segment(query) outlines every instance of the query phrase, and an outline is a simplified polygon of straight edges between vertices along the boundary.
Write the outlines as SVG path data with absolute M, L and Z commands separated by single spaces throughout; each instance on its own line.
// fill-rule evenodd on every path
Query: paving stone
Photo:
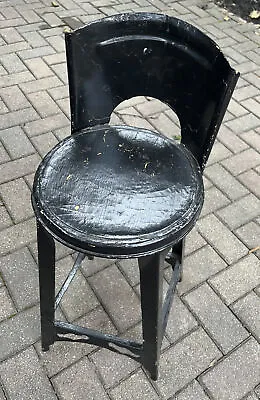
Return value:
M 253 222 L 249 222 L 249 223 L 241 227 L 235 231 L 236 235 L 244 242 L 247 247 L 251 250 L 259 246 L 260 230 L 260 226 Z M 257 253 L 259 253 L 260 256 L 260 254 L 259 249 Z
M 216 142 L 213 147 L 208 160 L 207 165 L 210 165 L 225 159 L 232 155 L 232 154 L 222 143 L 218 142 Z
M 167 326 L 166 330 L 167 336 L 172 344 L 173 343 L 178 340 L 183 336 L 193 329 L 198 325 L 195 319 L 183 303 L 177 294 L 175 294 L 170 312 Z
M 259 154 L 253 149 L 249 149 L 232 157 L 227 160 L 222 161 L 222 163 L 233 175 L 237 175 L 250 169 L 256 167 L 259 163 Z
M 8 44 L 13 43 L 20 42 L 18 41 L 23 41 L 23 37 L 18 33 L 16 29 L 12 27 L 7 27 L 9 28 L 2 29 L 0 30 L 0 34 L 5 40 Z
M 59 18 L 58 17 L 54 12 L 49 12 L 51 13 L 45 13 L 42 17 L 46 22 L 46 23 L 52 27 L 54 27 L 58 26 L 62 24 L 62 20 Z
M 35 147 L 40 154 L 41 156 L 45 156 L 58 142 L 58 141 L 54 135 L 50 132 L 49 132 L 41 135 L 32 137 L 31 139 Z
M 72 400 L 70 399 L 84 400 L 87 398 L 92 399 L 109 400 L 109 398 L 106 394 L 102 386 L 94 369 L 94 367 L 86 357 L 75 364 L 59 374 L 54 378 L 52 380 L 57 392 L 59 399 L 64 400 Z
M 69 321 L 72 321 L 80 317 L 96 307 L 99 304 L 93 292 L 89 286 L 86 280 L 83 276 L 79 270 L 69 287 L 67 291 L 61 301 L 61 305 L 64 312 Z M 56 289 L 58 290 L 62 285 L 73 266 L 73 259 L 69 256 L 61 260 L 56 263 Z
M 171 400 L 208 400 L 209 398 L 205 393 L 202 388 L 196 380 L 194 380 L 187 388 L 183 390 L 175 397 Z
M 36 220 L 32 219 L 27 221 L 19 223 L 20 224 L 10 226 L 10 227 L 3 229 L 0 233 L 0 241 L 1 245 L 0 250 L 0 255 L 3 255 L 22 247 L 26 245 L 31 242 L 35 241 L 36 229 L 35 221 Z
M 139 301 L 137 296 L 131 287 L 126 281 L 121 273 L 115 265 L 109 267 L 89 278 L 89 281 L 111 317 L 114 321 L 118 329 L 121 331 L 125 330 L 136 323 L 141 319 L 141 313 Z
M 185 241 L 184 254 L 187 255 L 202 247 L 206 244 L 206 242 L 198 232 L 196 227 L 194 228 L 193 228 L 191 232 L 186 236 Z
M 47 370 L 49 378 L 51 377 L 81 358 L 85 355 L 89 354 L 96 346 L 84 343 L 74 342 L 64 342 L 58 341 L 52 346 L 48 352 L 42 352 L 41 348 L 41 344 L 39 341 L 36 345 L 36 349 L 40 357 L 41 361 L 45 366 Z M 84 317 L 74 322 L 78 325 L 87 327 L 93 329 L 111 334 L 115 334 L 116 333 L 115 329 L 112 324 L 107 315 L 102 309 L 103 308 L 99 307 L 89 313 Z
M 28 122 L 37 120 L 39 117 L 35 110 L 31 108 L 26 108 L 24 109 L 23 109 L 7 113 L 1 116 L 0 129 L 4 129 L 18 125 L 22 125 Z
M 260 152 L 260 134 L 259 134 L 252 130 L 253 131 L 246 132 L 241 135 L 241 138 L 245 141 L 252 147 L 256 150 Z M 260 108 L 260 104 L 258 104 L 259 109 Z
M 3 363 L 0 367 L 1 378 L 8 394 L 13 400 L 41 400 L 44 392 L 44 397 L 49 400 L 57 400 L 55 393 L 40 364 L 36 352 L 31 346 L 30 348 Z
M 30 106 L 30 104 L 19 88 L 18 86 L 11 86 L 13 87 L 8 87 L 0 89 L 0 94 L 11 111 L 14 111 L 25 108 Z
M 62 113 L 56 115 L 50 116 L 43 119 L 25 124 L 24 128 L 29 137 L 35 136 L 61 128 L 66 127 L 69 125 L 69 121 L 67 117 L 63 114 Z M 67 136 L 68 136 L 70 132 L 68 128 L 67 131 Z
M 259 215 L 260 205 L 260 201 L 257 197 L 252 194 L 250 194 L 240 199 L 229 205 L 221 210 L 217 211 L 216 213 L 232 230 L 244 224 Z
M 248 148 L 248 145 L 244 141 L 240 139 L 241 138 L 229 129 L 223 124 L 222 123 L 218 136 L 218 140 L 234 153 L 238 153 Z
M 239 318 L 258 339 L 260 339 L 260 321 L 259 317 L 260 303 L 260 299 L 253 291 L 232 305 L 232 308 L 236 314 Z
M 138 260 L 136 259 L 129 259 L 127 260 L 120 260 L 120 262 L 118 264 L 121 271 L 123 271 L 126 276 L 129 283 L 133 286 L 137 285 L 140 281 L 140 277 L 138 264 Z
M 42 118 L 45 118 L 52 115 L 60 113 L 60 110 L 56 103 L 53 101 L 49 94 L 45 91 L 39 91 L 36 93 L 30 93 L 27 95 L 31 103 L 35 108 L 39 114 Z
M 221 255 L 227 263 L 232 263 L 240 259 L 243 255 L 247 254 L 247 248 L 238 240 L 236 236 L 232 234 L 228 228 L 223 224 L 213 215 L 209 215 L 200 220 L 197 224 L 198 228 L 200 232 L 207 240 Z
M 65 99 L 66 98 L 69 102 L 68 93 L 68 86 L 66 85 L 65 85 L 51 89 L 48 90 L 48 92 L 52 97 L 55 100 Z
M 229 199 L 219 190 L 215 187 L 212 187 L 205 192 L 205 197 L 204 204 L 202 209 L 201 216 L 202 217 L 219 209 L 230 203 Z
M 142 118 L 137 116 L 125 115 L 123 115 L 122 118 L 123 122 L 128 125 L 131 126 L 148 129 L 154 131 L 154 128 L 149 122 Z
M 0 205 L 0 230 L 1 230 L 12 225 L 12 221 L 9 214 L 8 213 L 4 205 Z
M 69 118 L 70 118 L 70 108 L 69 101 L 66 97 L 65 99 L 58 100 L 56 101 L 59 107 L 65 115 Z
M 180 130 L 180 129 L 166 114 L 162 113 L 156 117 L 150 118 L 149 121 L 156 129 L 157 131 L 170 138 L 172 138 L 175 136 L 180 136 L 181 131 Z
M 238 320 L 228 308 L 220 299 L 210 287 L 206 283 L 204 284 L 187 295 L 184 298 L 193 312 L 201 322 L 211 337 L 220 347 L 222 351 L 226 354 L 244 340 L 249 335 Z
M 8 181 L 14 179 L 21 177 L 35 171 L 40 161 L 38 154 L 34 154 L 26 157 L 22 158 L 12 161 L 10 161 L 4 164 L 0 165 L 0 184 Z
M 258 93 L 258 89 L 252 85 L 248 85 L 241 88 L 236 89 L 233 96 L 236 101 L 241 102 L 241 101 L 257 95 Z
M 259 177 L 259 176 L 257 173 L 252 170 L 251 170 L 239 175 L 238 179 L 252 192 L 257 196 L 260 197 Z
M 105 267 L 114 263 L 114 260 L 105 259 L 95 257 L 94 260 L 89 260 L 88 261 L 87 256 L 82 263 L 81 269 L 86 277 L 90 276 L 101 270 Z
M 16 54 L 6 54 L 0 56 L 0 61 L 5 68 L 9 73 L 10 74 L 14 74 L 19 73 L 26 70 L 26 68 L 25 66 L 20 59 Z
M 7 287 L 1 287 L 0 290 L 0 321 L 1 321 L 7 318 L 16 313 L 16 310 L 12 301 L 10 297 L 6 288 Z
M 39 339 L 40 331 L 40 319 L 38 307 L 33 307 L 17 314 L 11 318 L 8 319 L 0 323 L 0 360 L 3 360 L 15 353 L 23 349 L 33 343 Z
M 49 65 L 57 64 L 66 62 L 66 59 L 65 52 L 60 52 L 62 53 L 56 53 L 52 55 L 49 55 L 44 57 L 44 61 Z
M 243 132 L 248 131 L 255 128 L 260 125 L 259 124 L 259 120 L 256 116 L 251 113 L 250 113 L 237 118 L 232 120 L 225 123 L 225 125 L 233 131 L 239 134 Z
M 33 258 L 27 248 L 24 248 L 4 257 L 0 258 L 0 270 L 3 276 L 11 294 L 19 310 L 20 310 L 33 305 L 39 300 L 38 287 L 38 276 L 37 267 Z
M 6 151 L 2 144 L 0 142 L 0 164 L 3 163 L 4 163 L 10 160 L 10 156 L 9 155 Z
M 243 106 L 243 107 L 247 108 L 250 112 L 254 113 L 256 116 L 260 117 L 259 107 L 259 103 L 255 100 L 253 98 L 249 98 L 241 103 Z
M 47 77 L 24 83 L 21 83 L 20 86 L 24 93 L 28 94 L 29 93 L 34 93 L 40 91 L 49 89 L 55 87 L 61 86 L 61 81 L 55 76 L 51 77 Z
M 154 99 L 147 101 L 140 104 L 136 105 L 137 110 L 145 117 L 164 111 L 169 107 L 164 103 L 158 100 Z
M 0 137 L 2 140 L 6 148 L 13 159 L 14 159 L 26 156 L 35 153 L 35 149 L 23 131 L 19 126 L 15 126 L 15 127 L 10 128 L 0 131 Z
M 199 329 L 192 333 L 166 351 L 161 355 L 160 362 L 159 378 L 156 384 L 165 399 L 167 399 L 185 386 L 207 368 L 212 361 L 221 357 L 221 353 L 212 341 L 202 329 Z
M 33 212 L 31 204 L 31 194 L 29 189 L 27 185 L 23 179 L 19 177 L 19 179 L 8 182 L 0 185 L 0 194 L 3 200 L 6 204 L 10 214 L 12 217 L 15 223 L 18 223 L 25 219 L 27 219 L 32 216 L 33 216 Z
M 37 79 L 39 79 L 51 76 L 53 75 L 53 72 L 43 60 L 42 58 L 38 57 L 37 58 L 27 59 L 29 60 L 24 60 L 24 62 Z
M 4 102 L 0 100 L 0 114 L 4 114 L 8 112 L 8 108 L 5 106 Z
M 250 391 L 259 381 L 260 372 L 259 345 L 254 339 L 251 339 L 241 346 L 221 362 L 214 367 L 200 379 L 210 392 L 213 397 L 222 400 L 236 400 L 240 399 Z
M 220 272 L 217 276 L 211 279 L 210 280 L 211 285 L 218 291 L 225 300 L 228 305 L 233 302 L 243 295 L 251 290 L 255 287 L 260 283 L 260 267 L 258 258 L 251 254 L 241 260 L 224 271 Z
M 184 258 L 183 279 L 178 285 L 178 291 L 181 295 L 199 284 L 226 267 L 227 265 L 210 246 L 207 245 L 202 248 L 189 256 Z
M 32 81 L 35 79 L 32 74 L 28 71 L 24 71 L 22 72 L 9 74 L 9 75 L 2 76 L 0 82 L 0 87 L 7 87 L 15 85 L 26 82 Z
M 248 190 L 235 178 L 228 172 L 219 164 L 215 164 L 210 166 L 205 169 L 205 175 L 218 187 L 232 200 L 235 200 L 240 197 L 247 194 Z
M 156 393 L 152 386 L 147 379 L 145 374 L 140 370 L 134 374 L 111 391 L 110 393 L 113 400 L 122 400 L 126 399 L 133 400 L 156 400 L 160 398 Z
M 106 388 L 112 387 L 117 384 L 123 379 L 127 377 L 128 375 L 139 367 L 138 363 L 129 357 L 121 354 L 116 353 L 106 349 L 101 349 L 92 355 L 91 354 L 90 358 L 95 365 L 99 372 L 104 382 Z

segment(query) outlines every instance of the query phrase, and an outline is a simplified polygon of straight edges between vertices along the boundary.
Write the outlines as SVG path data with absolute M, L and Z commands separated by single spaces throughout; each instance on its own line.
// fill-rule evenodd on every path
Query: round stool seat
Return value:
M 203 186 L 201 174 L 198 164 L 191 154 L 183 145 L 151 131 L 139 128 L 104 125 L 79 132 L 65 139 L 49 152 L 40 165 L 35 176 L 32 198 L 35 212 L 45 227 L 51 231 L 57 239 L 68 244 L 73 248 L 93 254 L 108 257 L 138 256 L 152 253 L 154 249 L 163 249 L 185 236 L 195 223 L 203 204 Z

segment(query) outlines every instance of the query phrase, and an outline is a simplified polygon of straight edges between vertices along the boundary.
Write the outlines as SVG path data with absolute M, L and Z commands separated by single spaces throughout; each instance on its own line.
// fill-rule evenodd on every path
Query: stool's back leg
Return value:
M 55 339 L 54 315 L 55 311 L 55 245 L 54 240 L 48 232 L 44 228 L 38 220 L 37 223 L 37 230 L 38 252 L 39 275 L 40 295 L 41 330 L 42 349 L 45 351 L 49 350 L 49 345 L 53 344 Z
M 159 253 L 149 256 L 139 258 L 140 280 L 141 299 L 142 317 L 143 339 L 143 349 L 142 362 L 144 366 L 149 372 L 153 380 L 156 380 L 158 376 L 158 368 L 162 337 L 162 295 L 163 273 L 163 268 L 164 258 L 167 252 Z

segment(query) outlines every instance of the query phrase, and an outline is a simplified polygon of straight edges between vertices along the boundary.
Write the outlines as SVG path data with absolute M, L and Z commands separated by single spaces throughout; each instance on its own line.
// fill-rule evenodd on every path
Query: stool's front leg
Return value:
M 162 338 L 162 296 L 163 274 L 163 265 L 165 256 L 168 251 L 148 256 L 139 258 L 140 280 L 141 299 L 142 317 L 143 339 L 143 349 L 142 362 L 144 366 L 148 371 L 152 379 L 155 380 L 158 378 L 158 368 Z
M 55 339 L 54 314 L 55 314 L 55 245 L 54 240 L 51 235 L 47 232 L 39 221 L 37 221 L 37 230 L 38 252 L 39 275 L 40 295 L 41 330 L 42 351 L 46 351 L 49 350 L 49 346 L 54 343 Z

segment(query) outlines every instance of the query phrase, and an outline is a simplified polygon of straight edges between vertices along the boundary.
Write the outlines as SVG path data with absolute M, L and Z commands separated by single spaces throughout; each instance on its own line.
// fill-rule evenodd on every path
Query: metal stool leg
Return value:
M 158 368 L 160 353 L 162 338 L 162 295 L 163 273 L 163 265 L 165 254 L 168 252 L 159 253 L 149 256 L 139 258 L 140 280 L 141 299 L 142 317 L 143 339 L 143 349 L 142 362 L 144 366 L 148 371 L 152 379 L 155 380 L 158 378 Z
M 175 257 L 175 258 L 179 260 L 180 265 L 179 269 L 180 273 L 179 278 L 179 282 L 183 281 L 182 280 L 183 274 L 183 262 L 185 243 L 185 239 L 182 239 L 181 241 L 172 247 L 172 253 Z
M 54 240 L 48 232 L 44 228 L 38 220 L 37 223 L 38 256 L 39 274 L 40 298 L 41 327 L 41 331 L 42 351 L 48 351 L 50 345 L 54 343 L 55 335 L 54 319 L 55 307 L 55 245 Z

